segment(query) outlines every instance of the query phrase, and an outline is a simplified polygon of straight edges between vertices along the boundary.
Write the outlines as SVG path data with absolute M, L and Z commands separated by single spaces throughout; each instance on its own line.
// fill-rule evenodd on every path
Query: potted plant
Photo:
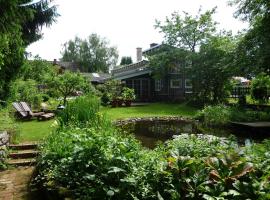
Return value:
M 124 102 L 127 107 L 131 106 L 131 102 L 135 100 L 136 98 L 135 92 L 134 89 L 131 89 L 127 87 L 124 87 L 122 93 L 122 98 Z

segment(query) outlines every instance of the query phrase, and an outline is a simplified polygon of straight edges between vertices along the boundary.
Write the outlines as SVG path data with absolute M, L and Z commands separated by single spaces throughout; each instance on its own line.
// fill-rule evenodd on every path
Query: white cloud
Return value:
M 44 35 L 43 39 L 29 46 L 27 50 L 34 55 L 38 54 L 43 58 L 49 60 L 62 57 L 60 52 L 64 43 L 70 39 L 73 39 L 76 35 L 80 37 L 86 37 L 92 33 L 96 33 L 110 40 L 111 44 L 117 46 L 121 56 L 132 56 L 135 61 L 136 47 L 148 48 L 150 43 L 156 42 L 159 43 L 162 41 L 162 35 L 154 27 L 155 19 L 163 20 L 174 11 L 186 11 L 190 13 L 196 14 L 201 5 L 203 10 L 210 9 L 217 6 L 217 12 L 214 19 L 219 22 L 219 28 L 229 30 L 233 30 L 234 33 L 248 26 L 247 25 L 233 18 L 234 8 L 227 6 L 227 0 L 137 0 L 63 0 L 54 0 L 58 7 L 58 11 L 61 15 L 58 19 L 57 23 L 52 25 L 51 28 L 43 28 Z

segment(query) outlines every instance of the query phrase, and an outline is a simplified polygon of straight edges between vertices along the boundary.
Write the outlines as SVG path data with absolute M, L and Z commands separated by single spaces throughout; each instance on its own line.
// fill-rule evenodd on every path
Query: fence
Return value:
M 238 98 L 245 95 L 250 94 L 250 87 L 244 86 L 236 86 L 238 87 L 233 87 L 233 89 L 231 91 L 231 96 L 229 97 L 234 98 Z

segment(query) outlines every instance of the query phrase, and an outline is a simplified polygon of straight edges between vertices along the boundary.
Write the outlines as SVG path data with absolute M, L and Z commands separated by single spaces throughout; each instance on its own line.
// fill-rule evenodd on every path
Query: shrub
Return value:
M 220 125 L 225 125 L 229 122 L 230 118 L 230 112 L 229 108 L 224 105 L 218 105 L 214 106 L 207 106 L 195 116 L 196 118 L 200 119 L 207 125 L 213 126 Z
M 11 84 L 10 89 L 10 96 L 9 100 L 12 101 L 24 101 L 28 103 L 35 108 L 40 108 L 40 104 L 42 100 L 41 94 L 38 90 L 36 81 L 30 79 L 25 81 L 21 80 L 22 79 L 17 79 Z
M 252 80 L 251 85 L 251 94 L 253 99 L 258 100 L 262 102 L 268 102 L 270 94 L 269 95 L 270 85 L 270 76 L 265 74 L 266 73 L 260 73 L 256 78 Z
M 262 121 L 266 121 L 270 120 L 270 117 L 269 112 L 261 111 L 257 111 L 246 109 L 245 109 L 238 107 L 230 107 L 222 105 L 219 105 L 215 106 L 208 106 L 203 109 L 196 114 L 195 118 L 201 120 L 205 125 L 210 126 L 222 126 L 227 125 L 230 121 L 243 122 Z

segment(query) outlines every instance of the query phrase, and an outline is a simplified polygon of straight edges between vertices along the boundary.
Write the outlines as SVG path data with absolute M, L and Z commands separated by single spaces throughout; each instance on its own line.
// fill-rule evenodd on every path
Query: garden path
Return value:
M 0 172 L 0 200 L 26 200 L 30 199 L 30 194 L 28 191 L 28 185 L 30 181 L 32 174 L 34 170 L 34 167 L 19 167 L 13 169 L 7 170 Z

